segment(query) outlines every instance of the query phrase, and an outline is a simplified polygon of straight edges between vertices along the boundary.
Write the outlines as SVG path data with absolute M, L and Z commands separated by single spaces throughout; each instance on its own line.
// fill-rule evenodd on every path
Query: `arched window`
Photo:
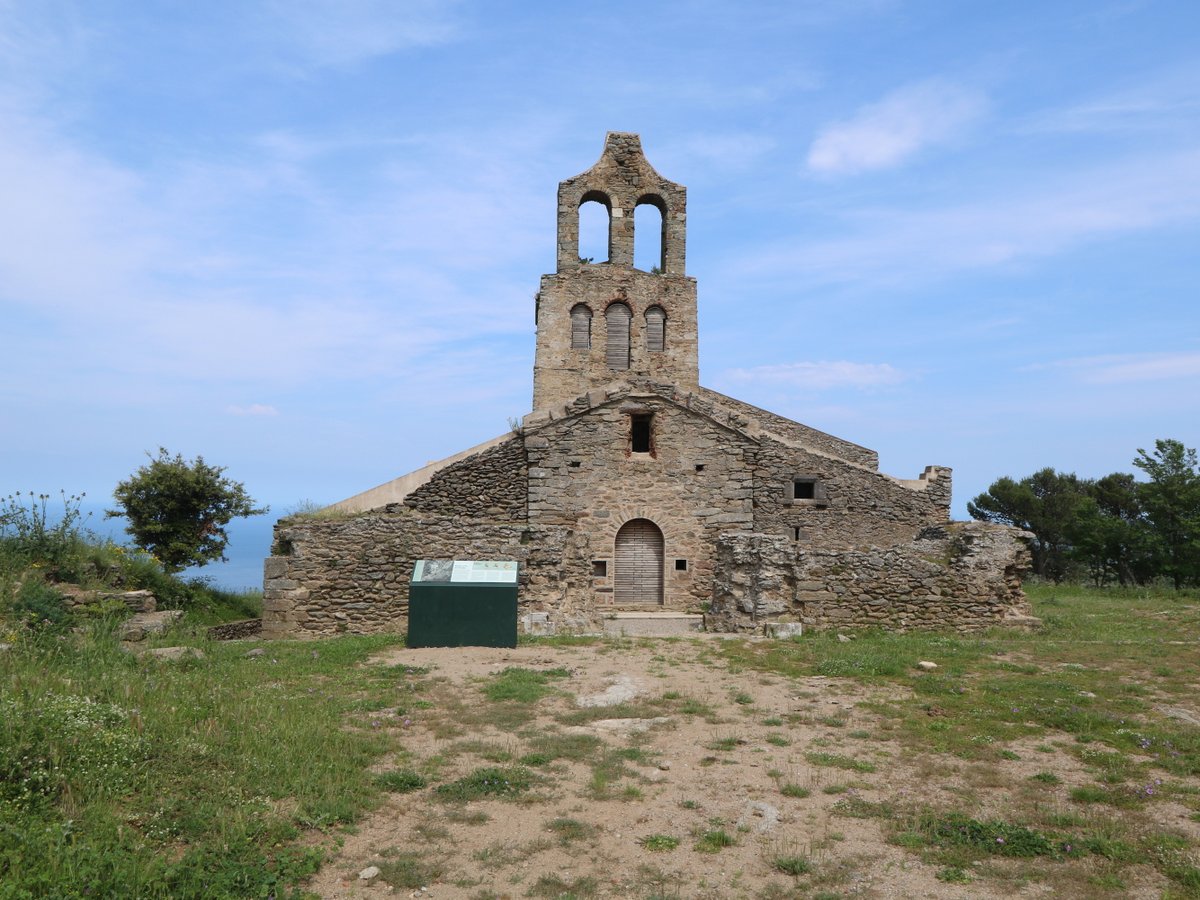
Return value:
M 653 352 L 660 352 L 665 350 L 665 329 L 666 315 L 664 310 L 658 306 L 652 306 L 645 312 L 646 328 L 645 337 L 647 350 Z
M 579 209 L 579 256 L 581 262 L 594 263 L 609 262 L 611 249 L 611 202 L 608 196 L 599 191 L 589 191 L 581 199 Z
M 606 362 L 609 368 L 626 371 L 630 366 L 630 323 L 632 316 L 630 308 L 623 303 L 618 302 L 610 305 L 605 311 L 606 325 Z
M 634 211 L 634 266 L 645 271 L 659 273 L 665 272 L 665 236 L 666 206 L 662 198 L 654 194 L 648 194 L 638 199 Z
M 578 304 L 572 308 L 570 313 L 571 325 L 571 349 L 589 349 L 591 345 L 591 333 L 592 311 L 586 304 Z

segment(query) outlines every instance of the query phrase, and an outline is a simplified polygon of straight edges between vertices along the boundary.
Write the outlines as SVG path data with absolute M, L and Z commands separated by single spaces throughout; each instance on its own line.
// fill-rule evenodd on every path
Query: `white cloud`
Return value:
M 1200 66 L 1193 64 L 1166 69 L 1130 86 L 1098 96 L 1076 105 L 1046 110 L 1032 115 L 1018 125 L 1018 133 L 1132 133 L 1190 128 L 1194 132 L 1197 113 L 1200 109 Z
M 821 361 L 766 365 L 743 369 L 733 369 L 726 373 L 725 379 L 743 384 L 752 383 L 780 385 L 796 388 L 811 389 L 852 388 L 867 389 L 897 384 L 907 379 L 907 374 L 886 363 L 858 363 L 846 361 Z
M 1081 382 L 1092 384 L 1115 385 L 1151 381 L 1163 381 L 1200 378 L 1200 352 L 1167 352 L 1163 353 L 1123 354 L 1076 358 L 1028 366 L 1024 371 L 1036 371 L 1050 369 L 1066 369 L 1074 371 Z
M 819 133 L 810 148 L 807 160 L 809 169 L 820 174 L 842 175 L 897 166 L 924 148 L 955 138 L 983 113 L 986 103 L 982 94 L 972 89 L 937 80 L 932 80 L 906 86 L 892 92 L 876 103 L 864 106 L 852 118 L 828 125 Z
M 454 0 L 273 0 L 267 5 L 273 19 L 283 28 L 282 36 L 292 41 L 299 50 L 319 65 L 339 66 L 348 65 L 414 47 L 442 44 L 454 38 L 459 30 L 454 13 L 459 3 Z
M 233 405 L 227 406 L 227 412 L 233 415 L 243 417 L 272 417 L 280 415 L 278 409 L 270 405 L 256 403 L 245 406 Z
M 1168 151 L 1069 173 L 1049 173 L 1036 181 L 1023 177 L 1018 188 L 986 191 L 957 206 L 926 209 L 869 210 L 846 215 L 853 228 L 848 235 L 815 241 L 790 237 L 739 259 L 727 274 L 736 278 L 779 277 L 793 283 L 799 273 L 810 283 L 872 283 L 888 285 L 939 278 L 957 272 L 1005 265 L 1024 260 L 1057 255 L 1080 245 L 1130 233 L 1200 220 L 1200 147 L 1181 151 Z

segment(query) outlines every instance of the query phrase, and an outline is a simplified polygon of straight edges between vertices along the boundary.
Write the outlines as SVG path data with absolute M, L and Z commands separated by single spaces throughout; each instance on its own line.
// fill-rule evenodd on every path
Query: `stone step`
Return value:
M 692 636 L 704 630 L 704 615 L 658 611 L 626 611 L 605 613 L 603 620 L 604 633 L 611 635 L 658 637 Z

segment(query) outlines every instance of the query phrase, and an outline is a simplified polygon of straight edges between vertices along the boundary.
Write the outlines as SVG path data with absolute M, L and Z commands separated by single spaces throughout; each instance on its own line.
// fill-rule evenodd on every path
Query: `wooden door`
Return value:
M 634 605 L 661 605 L 663 601 L 664 540 L 661 530 L 648 519 L 634 519 L 625 523 L 617 533 L 615 545 L 615 602 L 617 606 Z

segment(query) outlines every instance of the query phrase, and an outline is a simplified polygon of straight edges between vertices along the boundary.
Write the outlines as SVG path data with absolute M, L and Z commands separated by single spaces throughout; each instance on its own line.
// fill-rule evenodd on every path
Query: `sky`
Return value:
M 273 514 L 233 534 L 233 568 L 208 570 L 235 587 L 256 581 L 275 515 L 347 497 L 506 431 L 531 406 L 535 290 L 554 265 L 556 184 L 595 163 L 607 131 L 638 131 L 649 160 L 665 177 L 688 186 L 688 273 L 698 279 L 701 383 L 879 451 L 883 472 L 910 479 L 931 463 L 954 468 L 954 515 L 996 478 L 1051 467 L 1092 477 L 1123 470 L 1159 437 L 1200 443 L 1200 3 L 1105 0 L 975 3 L 940 0 L 547 3 L 536 0 L 212 0 L 208 3 L 0 0 L 0 491 L 85 492 L 96 508 L 159 447 L 222 466 Z

